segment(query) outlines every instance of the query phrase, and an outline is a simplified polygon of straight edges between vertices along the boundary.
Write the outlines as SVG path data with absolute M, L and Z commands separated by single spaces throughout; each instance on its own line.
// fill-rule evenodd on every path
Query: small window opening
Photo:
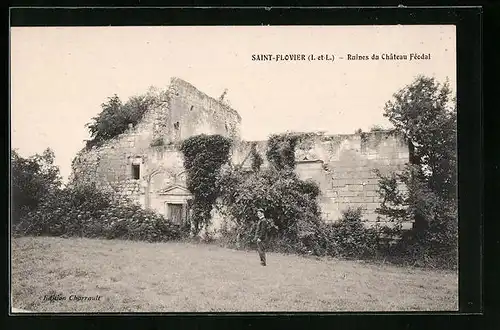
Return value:
M 192 111 L 194 106 L 191 106 L 190 109 L 190 111 Z
M 132 166 L 132 175 L 134 180 L 139 180 L 140 178 L 140 165 L 134 164 Z
M 179 128 L 179 122 L 175 122 L 177 123 L 174 123 L 174 129 L 178 130 Z

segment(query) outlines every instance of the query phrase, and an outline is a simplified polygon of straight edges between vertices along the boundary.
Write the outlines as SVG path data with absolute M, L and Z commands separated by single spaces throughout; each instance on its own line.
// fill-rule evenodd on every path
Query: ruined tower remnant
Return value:
M 155 102 L 145 113 L 141 121 L 134 127 L 130 126 L 126 132 L 108 141 L 101 146 L 80 150 L 73 162 L 71 180 L 75 183 L 93 183 L 102 188 L 111 190 L 138 202 L 144 207 L 150 207 L 179 222 L 185 221 L 188 213 L 188 206 L 191 196 L 186 187 L 182 156 L 178 148 L 181 141 L 189 137 L 200 134 L 218 134 L 239 140 L 241 118 L 238 113 L 227 105 L 203 93 L 187 82 L 173 77 L 167 90 L 154 93 Z
M 253 145 L 262 156 L 266 154 L 267 141 L 242 141 L 240 137 L 241 116 L 224 101 L 224 94 L 218 100 L 206 95 L 187 82 L 174 77 L 166 90 L 157 92 L 151 91 L 156 101 L 145 113 L 141 121 L 123 133 L 100 146 L 81 150 L 73 160 L 71 181 L 76 184 L 92 182 L 104 189 L 109 189 L 139 203 L 144 207 L 154 209 L 180 225 L 189 218 L 191 195 L 186 186 L 186 174 L 183 167 L 183 159 L 179 147 L 183 139 L 200 134 L 219 134 L 233 139 L 232 162 L 247 167 L 251 167 L 251 160 L 247 157 Z M 338 219 L 344 209 L 353 205 L 365 208 L 365 219 L 376 221 L 375 209 L 381 204 L 377 192 L 378 181 L 373 171 L 377 169 L 384 172 L 401 170 L 409 158 L 407 144 L 399 137 L 383 130 L 369 133 L 346 135 L 325 135 L 321 133 L 302 134 L 296 149 L 297 172 L 301 178 L 315 180 L 321 188 L 320 204 L 324 220 L 331 221 Z M 214 218 L 215 227 L 222 220 Z M 262 167 L 269 166 L 265 158 Z

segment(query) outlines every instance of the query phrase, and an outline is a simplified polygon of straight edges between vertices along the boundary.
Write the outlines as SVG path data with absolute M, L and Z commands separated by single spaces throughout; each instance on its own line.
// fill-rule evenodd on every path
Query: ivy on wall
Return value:
M 275 134 L 270 136 L 268 142 L 268 148 L 266 154 L 266 156 L 271 165 L 275 167 L 278 170 L 291 169 L 295 169 L 295 148 L 299 139 L 299 135 L 290 133 L 283 134 Z
M 219 194 L 220 189 L 216 182 L 222 165 L 228 163 L 230 155 L 229 154 L 232 142 L 229 138 L 219 135 L 208 135 L 202 134 L 188 138 L 182 142 L 180 149 L 184 157 L 184 164 L 187 174 L 186 183 L 189 190 L 194 196 L 191 219 L 193 231 L 195 235 L 205 226 L 209 225 L 211 218 L 210 212 Z

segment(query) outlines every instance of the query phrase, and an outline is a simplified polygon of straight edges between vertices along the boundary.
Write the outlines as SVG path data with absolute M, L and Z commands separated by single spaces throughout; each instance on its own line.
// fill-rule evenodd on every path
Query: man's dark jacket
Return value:
M 259 219 L 257 223 L 255 236 L 255 240 L 260 239 L 264 242 L 267 238 L 268 226 L 268 220 L 264 218 L 263 219 Z

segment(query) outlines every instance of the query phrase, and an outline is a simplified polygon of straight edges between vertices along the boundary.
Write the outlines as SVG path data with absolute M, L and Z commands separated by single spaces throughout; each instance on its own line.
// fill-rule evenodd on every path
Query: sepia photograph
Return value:
M 25 313 L 338 312 L 391 312 L 458 311 L 457 82 L 456 29 L 454 25 L 262 26 L 11 27 L 10 32 L 10 305 L 12 313 Z

